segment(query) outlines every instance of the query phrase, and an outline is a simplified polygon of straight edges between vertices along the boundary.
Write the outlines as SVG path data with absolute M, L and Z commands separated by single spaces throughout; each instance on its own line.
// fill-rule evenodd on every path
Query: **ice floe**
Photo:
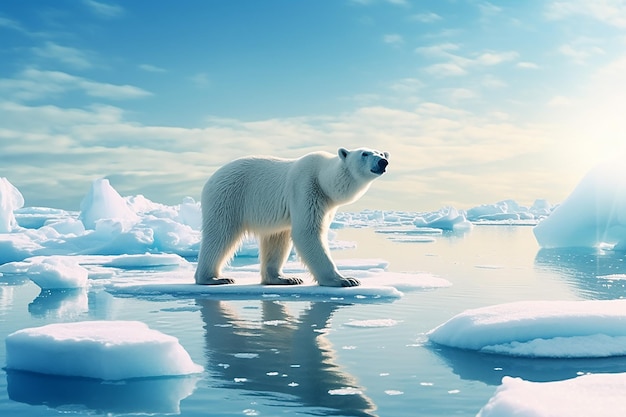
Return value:
M 624 399 L 624 387 L 626 387 L 626 372 L 617 374 L 590 374 L 567 380 L 550 382 L 531 382 L 518 378 L 505 377 L 493 396 L 479 412 L 476 417 L 585 417 L 589 416 L 618 417 L 626 415 L 626 403 Z
M 122 380 L 134 378 L 157 377 L 195 374 L 203 371 L 203 367 L 194 363 L 187 352 L 174 337 L 149 328 L 146 324 L 134 321 L 86 321 L 82 322 L 48 324 L 42 327 L 21 329 L 7 336 L 6 341 L 6 368 L 10 370 L 26 371 L 42 374 L 91 378 L 105 380 Z
M 491 306 L 468 310 L 457 315 L 428 333 L 429 341 L 449 347 L 472 350 L 488 353 L 521 357 L 568 358 L 595 358 L 626 355 L 626 300 L 588 300 L 586 301 L 525 301 Z

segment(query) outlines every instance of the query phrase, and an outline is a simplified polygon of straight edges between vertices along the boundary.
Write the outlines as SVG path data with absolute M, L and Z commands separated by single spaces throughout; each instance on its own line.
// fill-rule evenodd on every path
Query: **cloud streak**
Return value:
M 37 56 L 58 61 L 72 68 L 81 70 L 84 69 L 91 68 L 92 64 L 85 53 L 75 48 L 59 45 L 53 42 L 47 41 L 43 47 L 36 47 L 32 48 L 33 51 Z
M 149 91 L 130 85 L 120 85 L 93 81 L 85 78 L 58 71 L 49 71 L 32 68 L 27 68 L 13 78 L 0 79 L 0 92 L 16 100 L 25 101 L 42 99 L 61 95 L 73 91 L 80 91 L 88 96 L 102 99 L 121 100 L 143 98 L 152 95 Z
M 96 0 L 83 0 L 83 3 L 95 14 L 101 17 L 106 18 L 116 18 L 122 16 L 124 13 L 124 8 L 118 5 L 95 1 Z

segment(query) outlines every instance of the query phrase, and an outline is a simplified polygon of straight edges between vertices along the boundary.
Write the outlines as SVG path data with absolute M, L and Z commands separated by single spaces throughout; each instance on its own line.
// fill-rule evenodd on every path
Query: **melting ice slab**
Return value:
M 476 417 L 585 417 L 589 416 L 620 417 L 626 415 L 626 403 L 624 399 L 624 388 L 626 384 L 626 374 L 599 374 L 585 375 L 569 380 L 544 383 L 529 382 L 518 378 L 505 377 L 494 395 L 480 411 Z
M 339 260 L 338 267 L 343 274 L 359 279 L 362 285 L 348 288 L 318 286 L 313 280 L 306 280 L 304 284 L 291 286 L 277 285 L 260 285 L 259 264 L 240 267 L 227 267 L 224 275 L 235 279 L 236 284 L 224 285 L 196 285 L 193 281 L 193 272 L 188 270 L 156 272 L 149 275 L 129 273 L 114 278 L 106 285 L 107 291 L 115 295 L 127 295 L 149 297 L 155 296 L 224 298 L 239 299 L 257 299 L 267 297 L 307 299 L 351 300 L 364 302 L 388 299 L 393 300 L 403 296 L 403 291 L 410 291 L 440 288 L 452 285 L 448 280 L 425 273 L 405 273 L 384 271 L 387 261 L 374 259 Z M 283 270 L 287 274 L 305 274 L 306 268 L 298 262 L 288 262 Z
M 524 357 L 583 358 L 621 356 L 626 355 L 626 300 L 593 300 L 591 301 L 527 301 L 497 305 L 465 311 L 429 332 L 429 337 L 432 342 L 446 346 L 490 353 Z
M 149 328 L 145 323 L 133 321 L 87 321 L 83 322 L 51 324 L 42 327 L 22 329 L 11 334 L 6 338 L 6 360 L 8 369 L 55 375 L 95 378 L 105 380 L 118 380 L 134 378 L 183 375 L 203 372 L 202 366 L 193 363 L 188 353 L 179 343 L 177 338 Z

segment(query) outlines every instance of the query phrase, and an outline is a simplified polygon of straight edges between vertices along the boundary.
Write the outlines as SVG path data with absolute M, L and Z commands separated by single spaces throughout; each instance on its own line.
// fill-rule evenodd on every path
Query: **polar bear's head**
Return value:
M 361 148 L 350 151 L 344 148 L 339 148 L 338 153 L 339 158 L 347 164 L 349 169 L 353 176 L 367 178 L 371 180 L 381 175 L 385 172 L 388 162 L 389 155 L 388 152 L 382 152 L 367 148 Z

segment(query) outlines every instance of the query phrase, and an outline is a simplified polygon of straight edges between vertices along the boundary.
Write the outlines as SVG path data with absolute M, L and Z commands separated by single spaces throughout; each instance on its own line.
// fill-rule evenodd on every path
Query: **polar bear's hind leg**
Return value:
M 296 285 L 304 283 L 302 279 L 295 277 L 285 277 L 282 273 L 282 268 L 289 255 L 291 249 L 290 230 L 284 230 L 273 234 L 263 235 L 259 238 L 261 265 L 262 284 L 269 285 Z
M 235 225 L 229 225 L 228 222 L 208 221 L 203 225 L 202 239 L 198 259 L 198 266 L 195 275 L 196 284 L 210 285 L 234 284 L 234 279 L 222 277 L 222 269 L 233 256 L 243 237 L 243 232 Z

